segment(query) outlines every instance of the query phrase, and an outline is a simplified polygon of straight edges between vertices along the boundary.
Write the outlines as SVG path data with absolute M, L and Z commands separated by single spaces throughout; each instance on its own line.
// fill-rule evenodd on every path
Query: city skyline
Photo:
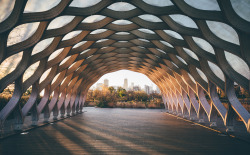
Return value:
M 134 84 L 134 86 L 139 86 L 142 88 L 144 88 L 145 85 L 152 86 L 154 91 L 155 89 L 156 91 L 156 85 L 146 76 L 140 73 L 135 72 L 127 70 L 121 70 L 119 71 L 118 71 L 106 74 L 101 77 L 96 83 L 92 85 L 90 89 L 96 88 L 97 84 L 100 83 L 104 83 L 104 80 L 107 79 L 108 79 L 109 83 L 109 86 L 119 86 L 123 87 L 124 83 L 124 79 L 127 79 L 128 81 L 128 87 L 129 87 Z
M 153 89 L 153 83 L 151 86 L 147 85 L 144 85 L 144 87 L 139 86 L 141 85 L 136 85 L 136 87 L 132 81 L 130 85 L 128 84 L 128 80 L 126 77 L 124 80 L 123 86 L 113 86 L 114 85 L 110 86 L 109 84 L 109 80 L 108 79 L 104 79 L 103 83 L 99 82 L 101 83 L 96 83 L 96 87 L 92 87 L 91 89 L 98 90 L 102 90 L 104 87 L 109 88 L 107 87 L 112 87 L 117 90 L 120 87 L 121 87 L 127 91 L 140 91 L 140 90 L 144 91 L 148 94 L 156 93 L 160 94 L 161 93 L 159 88 L 157 85 L 155 89 Z

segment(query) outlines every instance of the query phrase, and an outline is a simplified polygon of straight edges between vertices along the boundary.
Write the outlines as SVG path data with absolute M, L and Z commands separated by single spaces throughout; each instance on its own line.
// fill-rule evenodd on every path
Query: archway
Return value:
M 20 63 L 0 80 L 0 88 L 1 92 L 9 85 L 14 83 L 15 87 L 12 97 L 0 112 L 1 127 L 13 111 L 16 119 L 16 128 L 20 129 L 23 121 L 28 112 L 32 112 L 34 125 L 42 111 L 46 121 L 52 112 L 57 119 L 59 111 L 63 117 L 65 112 L 69 115 L 81 111 L 89 88 L 101 75 L 122 69 L 127 69 L 145 74 L 161 89 L 167 110 L 174 113 L 185 113 L 191 118 L 199 118 L 205 113 L 209 120 L 212 120 L 213 112 L 218 112 L 226 124 L 230 126 L 232 113 L 236 113 L 243 121 L 249 132 L 250 128 L 250 113 L 242 106 L 235 93 L 234 86 L 235 82 L 249 93 L 249 44 L 250 34 L 249 29 L 250 23 L 243 11 L 250 7 L 241 5 L 241 9 L 235 8 L 235 4 L 226 0 L 222 0 L 217 3 L 213 1 L 210 8 L 205 5 L 196 5 L 196 3 L 175 0 L 164 3 L 156 3 L 152 1 L 134 0 L 125 2 L 101 1 L 84 2 L 67 0 L 63 1 L 56 1 L 51 4 L 39 1 L 31 1 L 20 0 L 13 2 L 3 1 L 7 11 L 1 19 L 0 28 L 0 58 L 2 65 L 6 64 L 7 59 L 18 54 L 22 53 Z M 229 111 L 223 106 L 217 94 L 216 88 L 221 89 L 227 96 L 229 103 Z M 32 92 L 28 100 L 22 107 L 19 102 L 21 97 L 31 85 Z M 33 67 L 33 74 L 24 79 L 24 75 Z M 37 102 L 39 93 L 44 90 L 44 94 L 41 101 Z M 45 6 L 40 8 L 32 7 L 39 5 Z M 212 101 L 208 102 L 205 93 Z M 242 12 L 240 16 L 236 13 Z

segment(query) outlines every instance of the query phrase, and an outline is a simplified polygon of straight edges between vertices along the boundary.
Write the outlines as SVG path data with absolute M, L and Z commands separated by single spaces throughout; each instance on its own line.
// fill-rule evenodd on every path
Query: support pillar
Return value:
M 63 103 L 60 110 L 60 118 L 64 118 L 65 116 L 65 107 L 64 103 Z
M 199 107 L 200 105 L 199 109 L 198 118 L 199 116 L 198 120 L 199 118 L 198 122 L 201 123 L 205 123 L 205 112 L 202 106 L 201 107 L 201 102 L 200 104 Z
M 34 126 L 37 126 L 38 124 L 39 117 L 37 109 L 37 103 L 35 102 L 36 103 L 32 106 L 31 111 L 31 116 L 32 124 L 30 125 Z
M 210 123 L 210 127 L 216 127 L 217 125 L 217 119 L 218 115 L 217 117 L 217 112 L 213 104 L 211 102 L 211 109 L 209 119 Z
M 48 123 L 49 121 L 50 114 L 48 105 L 47 102 L 44 108 L 44 123 Z
M 185 118 L 189 118 L 189 115 L 187 107 L 184 105 L 183 108 L 183 113 L 182 117 Z
M 57 120 L 58 118 L 59 111 L 58 108 L 57 103 L 56 103 L 53 109 L 53 120 Z
M 190 109 L 190 120 L 192 121 L 196 121 L 198 119 L 197 116 L 196 112 L 192 104 L 189 106 L 191 106 Z
M 21 112 L 21 108 L 19 104 L 18 104 L 16 108 L 14 110 L 14 130 L 18 131 L 22 130 L 23 124 L 23 117 Z
M 76 111 L 75 108 L 76 110 L 75 105 L 73 105 L 71 109 L 73 110 L 71 110 L 72 112 L 72 116 L 76 115 Z
M 233 122 L 235 118 L 236 113 L 235 112 L 232 107 L 230 103 L 228 104 L 228 108 L 229 106 L 228 111 L 226 115 L 226 123 L 225 121 L 226 128 L 226 132 L 234 132 L 234 127 Z
M 71 108 L 69 103 L 66 109 L 67 114 L 66 114 L 68 117 L 72 115 L 70 115 L 71 112 Z

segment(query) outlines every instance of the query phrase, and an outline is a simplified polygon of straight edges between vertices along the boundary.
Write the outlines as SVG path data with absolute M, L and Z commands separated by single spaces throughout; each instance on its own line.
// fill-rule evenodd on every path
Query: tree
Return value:
M 118 92 L 118 96 L 122 99 L 125 95 L 126 97 L 126 90 L 121 87 L 118 87 L 117 94 Z
M 138 101 L 146 103 L 151 102 L 154 104 L 158 104 L 162 103 L 162 98 L 160 94 L 154 93 L 149 95 L 144 91 L 126 91 L 124 88 L 120 87 L 119 86 L 117 90 L 114 89 L 114 87 L 103 87 L 103 89 L 101 90 L 89 90 L 88 95 L 88 101 L 94 101 L 98 107 L 108 107 L 113 104 L 116 104 L 117 101 L 126 101 L 124 102 L 133 101 Z
M 111 93 L 115 93 L 115 91 L 114 87 L 110 86 L 111 87 L 108 87 L 109 92 Z

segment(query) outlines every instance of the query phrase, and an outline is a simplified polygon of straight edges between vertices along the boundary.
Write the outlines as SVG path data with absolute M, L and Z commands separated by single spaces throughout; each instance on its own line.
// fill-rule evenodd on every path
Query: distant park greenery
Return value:
M 162 101 L 161 95 L 157 93 L 147 94 L 146 92 L 142 91 L 127 91 L 121 87 L 117 87 L 119 88 L 117 90 L 112 87 L 103 87 L 102 90 L 89 90 L 88 93 L 87 97 L 86 106 L 108 107 L 131 108 L 163 108 L 164 106 L 163 102 Z
M 0 110 L 3 109 L 3 108 L 8 102 L 11 98 L 13 94 L 14 90 L 12 89 L 7 88 L 1 93 L 0 94 Z M 20 100 L 19 102 L 21 107 L 25 106 L 24 105 L 28 100 L 30 96 L 32 90 L 31 89 L 30 87 L 23 95 Z
M 111 107 L 132 108 L 160 108 L 164 107 L 162 101 L 161 94 L 154 93 L 149 95 L 147 94 L 143 91 L 127 91 L 121 87 L 120 86 L 117 90 L 112 87 L 103 87 L 102 90 L 89 90 L 85 104 L 85 106 Z M 246 109 L 250 112 L 250 97 L 249 92 L 237 86 L 235 86 L 235 93 L 239 100 Z M 14 85 L 10 87 L 8 87 L 1 92 L 0 93 L 0 110 L 2 110 L 11 98 L 14 92 Z M 29 87 L 31 88 L 27 89 L 25 93 L 24 92 L 19 102 L 19 104 L 21 108 L 26 104 L 29 98 L 33 88 Z M 222 103 L 224 103 L 224 107 L 229 102 L 224 93 L 219 88 L 217 92 L 219 96 Z M 37 103 L 38 105 L 40 101 L 42 97 L 42 96 L 38 96 Z M 49 102 L 52 96 L 51 95 L 48 101 Z M 209 100 L 209 96 L 207 96 L 208 101 Z

